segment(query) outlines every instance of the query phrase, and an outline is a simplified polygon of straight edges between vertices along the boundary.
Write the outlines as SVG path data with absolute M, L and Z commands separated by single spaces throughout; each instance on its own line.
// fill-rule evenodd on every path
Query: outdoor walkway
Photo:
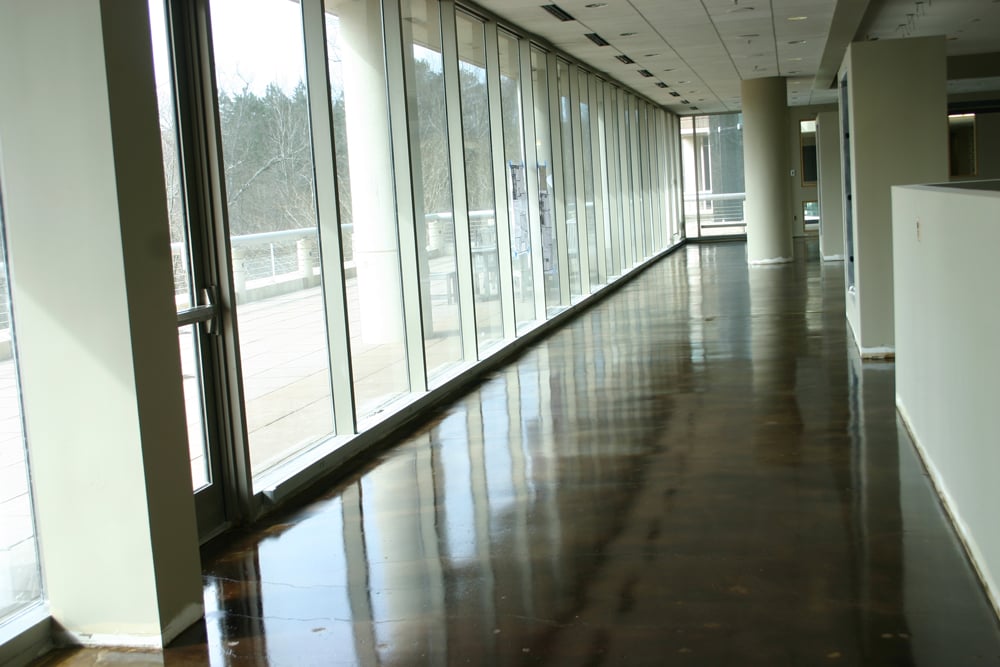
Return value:
M 1000 627 L 894 413 L 892 363 L 861 364 L 845 337 L 842 266 L 818 263 L 815 244 L 799 244 L 796 264 L 747 269 L 744 244 L 689 246 L 665 259 L 499 372 L 371 463 L 301 510 L 277 516 L 203 564 L 207 616 L 162 656 L 79 650 L 51 654 L 40 665 L 144 664 L 197 665 L 660 665 L 737 666 L 887 665 L 963 666 L 1000 664 Z

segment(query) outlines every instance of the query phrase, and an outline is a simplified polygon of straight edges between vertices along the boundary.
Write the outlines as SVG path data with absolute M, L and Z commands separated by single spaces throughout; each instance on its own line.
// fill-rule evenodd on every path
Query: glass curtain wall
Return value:
M 235 297 L 225 340 L 236 343 L 225 362 L 234 397 L 198 375 L 201 355 L 193 325 L 178 329 L 190 430 L 192 476 L 196 488 L 214 481 L 206 462 L 203 403 L 233 407 L 233 446 L 248 450 L 226 452 L 227 462 L 248 454 L 252 481 L 319 444 L 335 447 L 404 407 L 424 389 L 422 371 L 433 378 L 469 361 L 470 335 L 482 351 L 503 342 L 503 322 L 523 333 L 538 325 L 544 302 L 551 316 L 596 289 L 607 275 L 623 275 L 666 243 L 655 227 L 656 205 L 642 206 L 664 188 L 667 203 L 679 208 L 679 197 L 654 165 L 659 138 L 649 117 L 671 118 L 643 102 L 624 89 L 579 70 L 562 55 L 532 46 L 511 30 L 434 0 L 303 0 L 211 0 L 208 26 L 180 21 L 171 30 L 209 29 L 212 72 L 214 95 L 204 116 L 188 118 L 208 154 L 221 145 L 219 164 L 206 157 L 196 165 L 213 171 L 186 192 L 180 185 L 189 157 L 179 146 L 173 108 L 189 109 L 192 99 L 170 97 L 165 21 L 158 1 L 152 4 L 164 168 L 178 310 L 198 305 L 199 258 L 184 220 L 185 199 L 214 202 L 213 183 L 222 183 L 224 215 L 195 232 L 230 251 L 210 255 Z M 4 269 L 0 269 L 0 421 L 0 621 L 42 597 Z M 729 116 L 707 124 L 720 139 L 706 148 L 737 160 L 739 118 Z M 229 480 L 234 499 L 251 508 L 258 489 Z M 715 194 L 727 182 L 708 160 L 702 179 Z M 205 92 L 208 82 L 198 79 L 177 87 L 179 96 Z M 317 121 L 328 108 L 332 141 Z M 497 224 L 497 204 L 506 205 L 509 223 Z M 204 44 L 200 33 L 186 36 L 176 44 Z M 340 421 L 346 405 L 362 427 Z M 303 24 L 304 9 L 324 25 Z
M 6 256 L 6 238 L 3 226 L 3 201 L 0 195 L 0 327 L 0 626 L 16 613 L 41 600 L 42 590 L 36 535 L 33 518 L 28 460 L 22 426 L 22 412 L 14 342 L 14 331 Z
M 347 0 L 326 0 L 325 5 L 326 44 L 332 112 L 339 216 L 346 295 L 352 378 L 357 419 L 361 421 L 374 415 L 410 389 L 406 353 L 395 194 L 393 180 L 382 13 L 378 3 Z
M 479 349 L 485 349 L 503 339 L 497 227 L 494 199 L 488 87 L 487 81 L 485 27 L 482 20 L 460 11 L 456 15 L 465 172 L 472 258 L 476 324 Z
M 550 317 L 664 246 L 665 235 L 657 230 L 656 196 L 667 186 L 656 166 L 656 119 L 668 117 L 632 94 L 470 12 L 431 0 L 350 1 L 212 0 L 210 19 L 228 220 L 218 226 L 232 250 L 229 268 L 236 295 L 236 369 L 244 392 L 243 419 L 254 478 L 321 442 L 336 445 L 393 413 L 460 364 L 472 362 L 470 349 L 488 350 L 502 342 L 505 322 L 521 334 L 537 325 L 543 302 Z M 170 196 L 178 306 L 194 304 L 176 167 L 180 160 L 167 111 L 162 112 L 166 184 Z M 185 373 L 199 361 L 194 332 L 184 330 Z M 202 444 L 196 432 L 191 439 L 195 484 L 211 475 L 196 455 Z M 303 8 L 323 10 L 323 33 L 303 25 Z M 306 27 L 309 53 L 326 54 L 326 68 L 305 69 Z M 203 424 L 197 412 L 201 386 L 190 378 L 192 424 Z M 506 200 L 507 216 L 499 227 L 495 208 Z M 330 136 L 321 128 L 322 109 L 329 108 Z M 335 430 L 335 414 L 354 416 Z
M 737 113 L 683 117 L 680 124 L 681 151 L 683 163 L 685 228 L 688 237 L 745 234 L 744 204 L 745 195 L 742 134 L 742 115 Z

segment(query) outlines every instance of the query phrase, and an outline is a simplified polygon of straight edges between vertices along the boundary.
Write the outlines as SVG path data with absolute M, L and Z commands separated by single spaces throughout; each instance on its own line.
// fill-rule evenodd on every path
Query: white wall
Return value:
M 854 257 L 855 291 L 847 294 L 848 320 L 856 343 L 864 357 L 892 354 L 893 348 L 893 319 L 891 204 L 890 187 L 896 185 L 945 182 L 948 178 L 948 147 L 945 40 L 943 36 L 853 43 L 849 48 L 839 77 L 848 76 L 849 103 L 840 113 L 848 113 L 851 153 L 851 180 L 853 192 L 854 245 L 846 251 Z
M 146 4 L 90 0 L 49 0 L 0 4 L 0 138 L 0 159 L 21 387 L 42 567 L 49 609 L 60 630 L 83 642 L 161 647 L 202 615 L 200 564 L 187 441 L 162 162 Z
M 827 261 L 843 261 L 845 248 L 843 206 L 843 178 L 840 148 L 840 135 L 839 116 L 836 110 L 821 113 L 817 115 L 817 136 L 819 171 L 820 231 L 820 249 L 822 258 Z
M 792 225 L 793 236 L 797 237 L 805 235 L 804 219 L 802 214 L 804 201 L 818 201 L 818 190 L 816 185 L 802 185 L 801 147 L 800 142 L 800 120 L 815 119 L 821 111 L 836 111 L 837 105 L 810 105 L 790 107 L 788 112 L 789 122 L 789 191 L 790 195 L 789 212 Z
M 892 189 L 896 344 L 896 404 L 985 582 L 995 607 L 1000 611 L 1000 527 L 996 512 L 1000 505 L 1000 422 L 996 418 L 996 402 L 1000 392 L 1000 304 L 996 287 L 1000 282 L 1000 265 L 996 261 L 996 251 L 1000 246 L 1000 182 L 993 181 L 994 191 L 925 186 L 897 187 Z
M 976 113 L 976 122 L 977 178 L 1000 179 L 1000 112 L 992 113 Z

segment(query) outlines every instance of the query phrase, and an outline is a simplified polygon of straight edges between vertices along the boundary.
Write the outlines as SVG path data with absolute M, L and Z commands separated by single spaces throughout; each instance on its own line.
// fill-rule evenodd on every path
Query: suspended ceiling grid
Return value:
M 740 80 L 783 75 L 788 81 L 788 103 L 793 106 L 836 102 L 836 92 L 829 87 L 848 44 L 854 39 L 887 39 L 938 34 L 947 34 L 949 56 L 1000 52 L 1000 0 L 633 0 L 558 0 L 555 4 L 572 19 L 561 21 L 543 8 L 548 0 L 483 0 L 479 3 L 494 13 L 542 37 L 595 70 L 606 73 L 679 114 L 712 113 L 740 110 Z M 599 47 L 586 34 L 597 33 L 608 45 Z M 634 62 L 621 62 L 618 57 L 625 56 Z M 970 80 L 965 89 L 976 89 Z

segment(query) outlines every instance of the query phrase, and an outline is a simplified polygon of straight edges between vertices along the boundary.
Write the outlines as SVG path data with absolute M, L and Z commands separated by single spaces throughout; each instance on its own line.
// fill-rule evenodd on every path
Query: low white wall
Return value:
M 993 181 L 992 190 L 936 186 L 892 187 L 896 355 L 896 399 L 898 408 L 986 586 L 995 608 L 1000 612 L 1000 482 L 1000 423 L 997 400 L 1000 395 L 1000 303 L 1000 264 L 995 260 L 1000 243 L 1000 182 Z

